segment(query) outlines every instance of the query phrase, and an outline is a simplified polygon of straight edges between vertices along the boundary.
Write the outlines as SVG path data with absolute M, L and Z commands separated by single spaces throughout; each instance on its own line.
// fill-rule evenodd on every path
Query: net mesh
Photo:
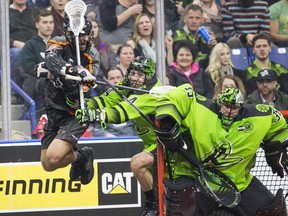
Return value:
M 280 187 L 281 189 L 282 187 L 284 196 L 286 196 L 286 195 L 288 191 L 288 184 L 284 182 L 288 181 L 287 180 L 287 177 L 281 178 L 279 177 L 275 174 L 273 174 L 271 168 L 267 165 L 263 149 L 259 149 L 257 153 L 256 165 L 255 166 L 252 171 L 252 174 L 256 176 L 275 196 L 277 191 Z M 232 214 L 227 213 L 221 210 L 216 210 L 218 211 L 214 211 L 212 215 L 215 216 L 231 216 Z M 288 203 L 288 197 L 285 197 L 286 203 L 286 206 Z
M 85 3 L 81 0 L 71 0 L 73 1 L 69 1 L 65 6 L 65 11 L 70 21 L 70 28 L 72 32 L 73 32 L 75 36 L 79 34 L 85 24 L 85 20 L 84 17 L 87 7 Z

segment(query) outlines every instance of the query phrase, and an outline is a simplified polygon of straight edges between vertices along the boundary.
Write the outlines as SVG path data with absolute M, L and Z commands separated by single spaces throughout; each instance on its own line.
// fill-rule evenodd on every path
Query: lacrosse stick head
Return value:
M 92 44 L 92 25 L 90 21 L 85 16 L 86 9 L 87 7 L 85 3 L 81 0 L 73 0 L 68 2 L 65 6 L 65 10 L 66 16 L 65 15 L 63 26 L 65 35 L 70 44 L 75 47 L 75 37 L 78 37 L 80 34 L 80 43 L 81 51 L 85 51 L 89 50 Z M 88 36 L 87 41 L 83 36 L 83 40 L 81 40 L 81 35 Z

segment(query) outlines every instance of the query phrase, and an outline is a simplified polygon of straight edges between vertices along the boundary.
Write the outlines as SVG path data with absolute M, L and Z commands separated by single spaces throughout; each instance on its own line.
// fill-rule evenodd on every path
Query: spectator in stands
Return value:
M 25 42 L 29 40 L 33 36 L 37 34 L 37 30 L 35 26 L 35 19 L 38 12 L 36 8 L 30 7 L 26 5 L 27 0 L 13 0 L 12 4 L 10 4 L 9 13 L 9 22 L 10 44 L 10 51 L 11 73 L 11 77 L 17 84 L 21 86 L 23 79 L 23 75 L 21 72 L 19 64 L 20 58 L 20 54 L 25 44 Z
M 169 30 L 169 29 L 173 30 L 173 31 L 177 29 L 178 24 L 180 20 L 180 14 L 178 11 L 178 7 L 173 3 L 169 0 L 164 0 L 164 10 L 165 26 L 165 30 Z M 155 4 L 155 0 L 144 0 L 142 1 L 143 9 L 143 13 L 145 13 L 152 17 L 152 19 L 155 23 L 155 10 L 156 12 Z
M 64 34 L 64 30 L 63 25 L 65 13 L 64 9 L 66 4 L 69 0 L 51 0 L 51 12 L 53 16 L 54 22 L 54 30 L 52 36 L 53 37 L 57 36 L 61 36 Z
M 288 0 L 282 0 L 274 4 L 269 7 L 270 17 L 270 33 L 274 44 L 281 47 L 288 47 Z
M 246 78 L 244 83 L 246 88 L 247 94 L 251 94 L 253 91 L 257 89 L 256 79 L 257 79 L 259 72 L 263 69 L 269 69 L 275 71 L 277 75 L 278 79 L 279 86 L 276 88 L 286 93 L 287 95 L 288 91 L 288 69 L 282 65 L 281 64 L 270 61 L 269 56 L 271 49 L 271 38 L 268 34 L 264 33 L 261 34 L 257 35 L 253 38 L 252 44 L 253 48 L 253 52 L 255 56 L 255 59 L 253 63 L 247 67 L 246 72 Z
M 128 44 L 124 44 L 120 46 L 119 46 L 117 51 L 117 55 L 119 60 L 118 61 L 117 67 L 120 68 L 124 75 L 127 73 L 127 69 L 129 66 L 129 65 L 135 57 L 135 54 L 133 48 Z
M 205 41 L 198 33 L 198 28 L 202 25 L 204 20 L 203 17 L 203 9 L 199 5 L 189 4 L 185 9 L 182 16 L 185 26 L 181 29 L 176 30 L 172 36 L 166 35 L 166 40 L 170 40 L 170 43 L 173 43 L 172 50 L 171 47 L 172 46 L 166 47 L 167 51 L 167 60 L 168 66 L 173 60 L 173 51 L 178 41 L 185 40 L 189 40 L 198 47 L 198 54 L 194 62 L 199 64 L 201 68 L 207 68 L 208 64 L 210 49 L 217 44 L 217 42 L 214 35 L 211 34 L 211 38 L 208 44 Z
M 204 70 L 195 62 L 195 58 L 197 55 L 197 48 L 191 41 L 185 40 L 183 41 L 179 41 L 175 47 L 174 56 L 175 61 L 170 64 L 167 76 L 168 76 L 169 80 L 169 84 L 176 87 L 181 85 L 185 83 L 190 83 L 195 91 L 196 92 L 204 96 L 205 96 L 204 74 Z
M 224 6 L 221 8 L 221 12 L 223 27 L 224 34 L 227 39 L 227 43 L 230 48 L 236 48 L 251 47 L 253 38 L 258 34 L 262 32 L 269 33 L 270 29 L 270 24 L 269 11 L 267 2 L 262 1 L 258 0 L 238 0 L 236 1 L 232 1 L 226 2 Z
M 214 89 L 214 93 L 213 100 L 216 100 L 219 93 L 220 93 L 225 89 L 223 88 L 231 87 L 238 88 L 241 92 L 245 100 L 246 95 L 246 91 L 244 85 L 242 81 L 238 76 L 230 75 L 226 75 L 222 77 L 221 77 L 216 84 Z
M 99 13 L 99 5 L 102 0 L 83 0 L 87 6 L 86 15 L 88 19 L 92 20 L 96 20 Z
M 256 83 L 257 85 L 257 89 L 253 91 L 253 93 L 249 95 L 248 100 L 247 98 L 247 103 L 262 104 L 267 104 L 271 105 L 278 110 L 287 110 L 288 108 L 288 95 L 282 92 L 277 90 L 277 75 L 274 70 L 264 69 L 258 73 L 258 75 Z
M 214 94 L 214 90 L 215 86 L 224 76 L 229 75 L 233 75 L 239 77 L 242 81 L 242 83 L 245 79 L 245 71 L 243 71 L 234 67 L 231 61 L 230 50 L 229 46 L 227 44 L 220 42 L 222 43 L 217 43 L 217 44 L 212 50 L 210 56 L 209 64 L 206 70 L 206 74 L 208 78 L 206 79 L 206 83 L 205 87 L 207 92 L 207 97 L 211 99 Z
M 116 54 L 113 48 L 109 42 L 103 41 L 99 34 L 99 29 L 98 22 L 95 20 L 91 20 L 93 32 L 93 37 L 92 35 L 93 40 L 93 44 L 94 46 L 98 51 L 100 55 L 100 73 L 105 76 L 107 76 L 107 71 L 110 69 L 108 68 L 114 67 L 117 65 Z
M 154 23 L 151 18 L 151 17 L 146 14 L 143 13 L 137 16 L 134 24 L 134 28 L 133 35 L 131 39 L 127 41 L 127 44 L 131 45 L 131 46 L 134 50 L 135 56 L 143 56 L 147 58 L 151 58 L 155 63 L 156 61 L 156 44 L 154 38 Z
M 39 10 L 47 9 L 50 5 L 50 0 L 28 0 L 28 6 L 36 8 Z
M 139 3 L 139 0 L 111 0 L 107 1 L 102 1 L 99 6 L 99 16 L 100 34 L 102 38 L 103 38 L 112 44 L 121 44 L 126 43 L 128 39 L 132 36 L 135 19 L 135 15 L 142 13 L 142 8 L 143 10 L 142 4 Z
M 219 42 L 223 40 L 222 20 L 222 18 L 220 12 L 220 6 L 217 5 L 215 1 L 216 0 L 194 0 L 193 3 L 198 5 L 201 6 L 204 12 L 203 14 L 204 22 L 204 26 L 209 27 L 210 30 L 215 33 L 216 40 Z
M 22 89 L 34 100 L 36 104 L 37 116 L 37 123 L 41 115 L 45 113 L 44 108 L 46 103 L 44 96 L 44 91 L 45 79 L 37 77 L 35 73 L 35 66 L 40 63 L 44 61 L 45 57 L 46 46 L 48 41 L 51 37 L 54 27 L 53 17 L 50 11 L 45 10 L 41 10 L 36 18 L 35 23 L 36 28 L 38 29 L 38 33 L 25 43 L 20 58 L 20 63 L 24 71 L 24 76 L 25 74 L 24 80 L 22 85 Z M 29 104 L 24 103 L 27 109 Z

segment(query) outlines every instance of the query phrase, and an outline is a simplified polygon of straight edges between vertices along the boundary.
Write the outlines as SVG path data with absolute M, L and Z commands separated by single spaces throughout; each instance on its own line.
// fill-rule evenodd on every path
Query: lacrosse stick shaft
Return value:
M 151 92 L 143 89 L 138 89 L 131 87 L 125 86 L 114 84 L 113 84 L 114 86 L 120 89 L 123 89 L 135 91 L 146 93 L 150 94 L 149 93 Z M 96 83 L 102 85 L 108 86 L 108 84 L 106 82 L 100 81 L 97 80 Z
M 179 148 L 178 151 L 184 158 L 194 166 L 196 167 L 200 167 L 200 162 L 191 154 L 185 149 L 183 148 Z
M 157 139 L 157 145 L 156 149 L 157 153 L 157 171 L 158 189 L 158 194 L 159 212 L 159 216 L 163 216 L 165 215 L 164 210 L 164 201 L 163 203 L 164 188 L 163 181 L 165 173 L 164 165 L 165 161 L 164 160 L 163 147 Z M 156 121 L 156 126 L 160 126 L 158 121 Z

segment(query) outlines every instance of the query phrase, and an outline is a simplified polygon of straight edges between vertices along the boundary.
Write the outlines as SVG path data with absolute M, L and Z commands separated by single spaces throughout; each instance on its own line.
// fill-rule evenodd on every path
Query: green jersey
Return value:
M 156 136 L 153 128 L 150 123 L 146 120 L 128 103 L 120 96 L 114 90 L 110 89 L 102 95 L 98 97 L 94 97 L 93 100 L 88 103 L 88 108 L 98 109 L 103 109 L 106 114 L 106 123 L 115 123 L 117 124 L 125 122 L 129 120 L 134 120 L 137 134 L 143 141 L 145 150 L 150 152 L 156 148 Z M 119 90 L 140 110 L 149 118 L 154 122 L 155 110 L 155 104 L 158 98 L 147 93 L 136 92 L 138 91 L 133 92 L 129 90 Z M 152 79 L 144 86 L 141 88 L 149 91 L 155 86 L 160 86 L 161 82 L 157 79 Z
M 182 127 L 187 128 L 190 132 L 192 137 L 193 143 L 187 143 L 187 149 L 200 161 L 205 164 L 210 164 L 222 172 L 233 181 L 240 191 L 244 190 L 248 186 L 252 179 L 252 175 L 250 171 L 255 164 L 256 153 L 262 141 L 273 140 L 278 140 L 282 141 L 288 136 L 288 132 L 286 128 L 286 122 L 284 118 L 279 112 L 269 105 L 244 105 L 235 119 L 230 129 L 227 131 L 221 126 L 221 117 L 219 114 L 219 107 L 217 103 L 195 93 L 190 84 L 185 84 L 172 90 L 168 93 L 156 103 L 156 118 L 161 117 L 170 116 Z M 177 155 L 174 174 L 176 178 L 183 175 L 193 177 L 191 164 L 179 155 Z

